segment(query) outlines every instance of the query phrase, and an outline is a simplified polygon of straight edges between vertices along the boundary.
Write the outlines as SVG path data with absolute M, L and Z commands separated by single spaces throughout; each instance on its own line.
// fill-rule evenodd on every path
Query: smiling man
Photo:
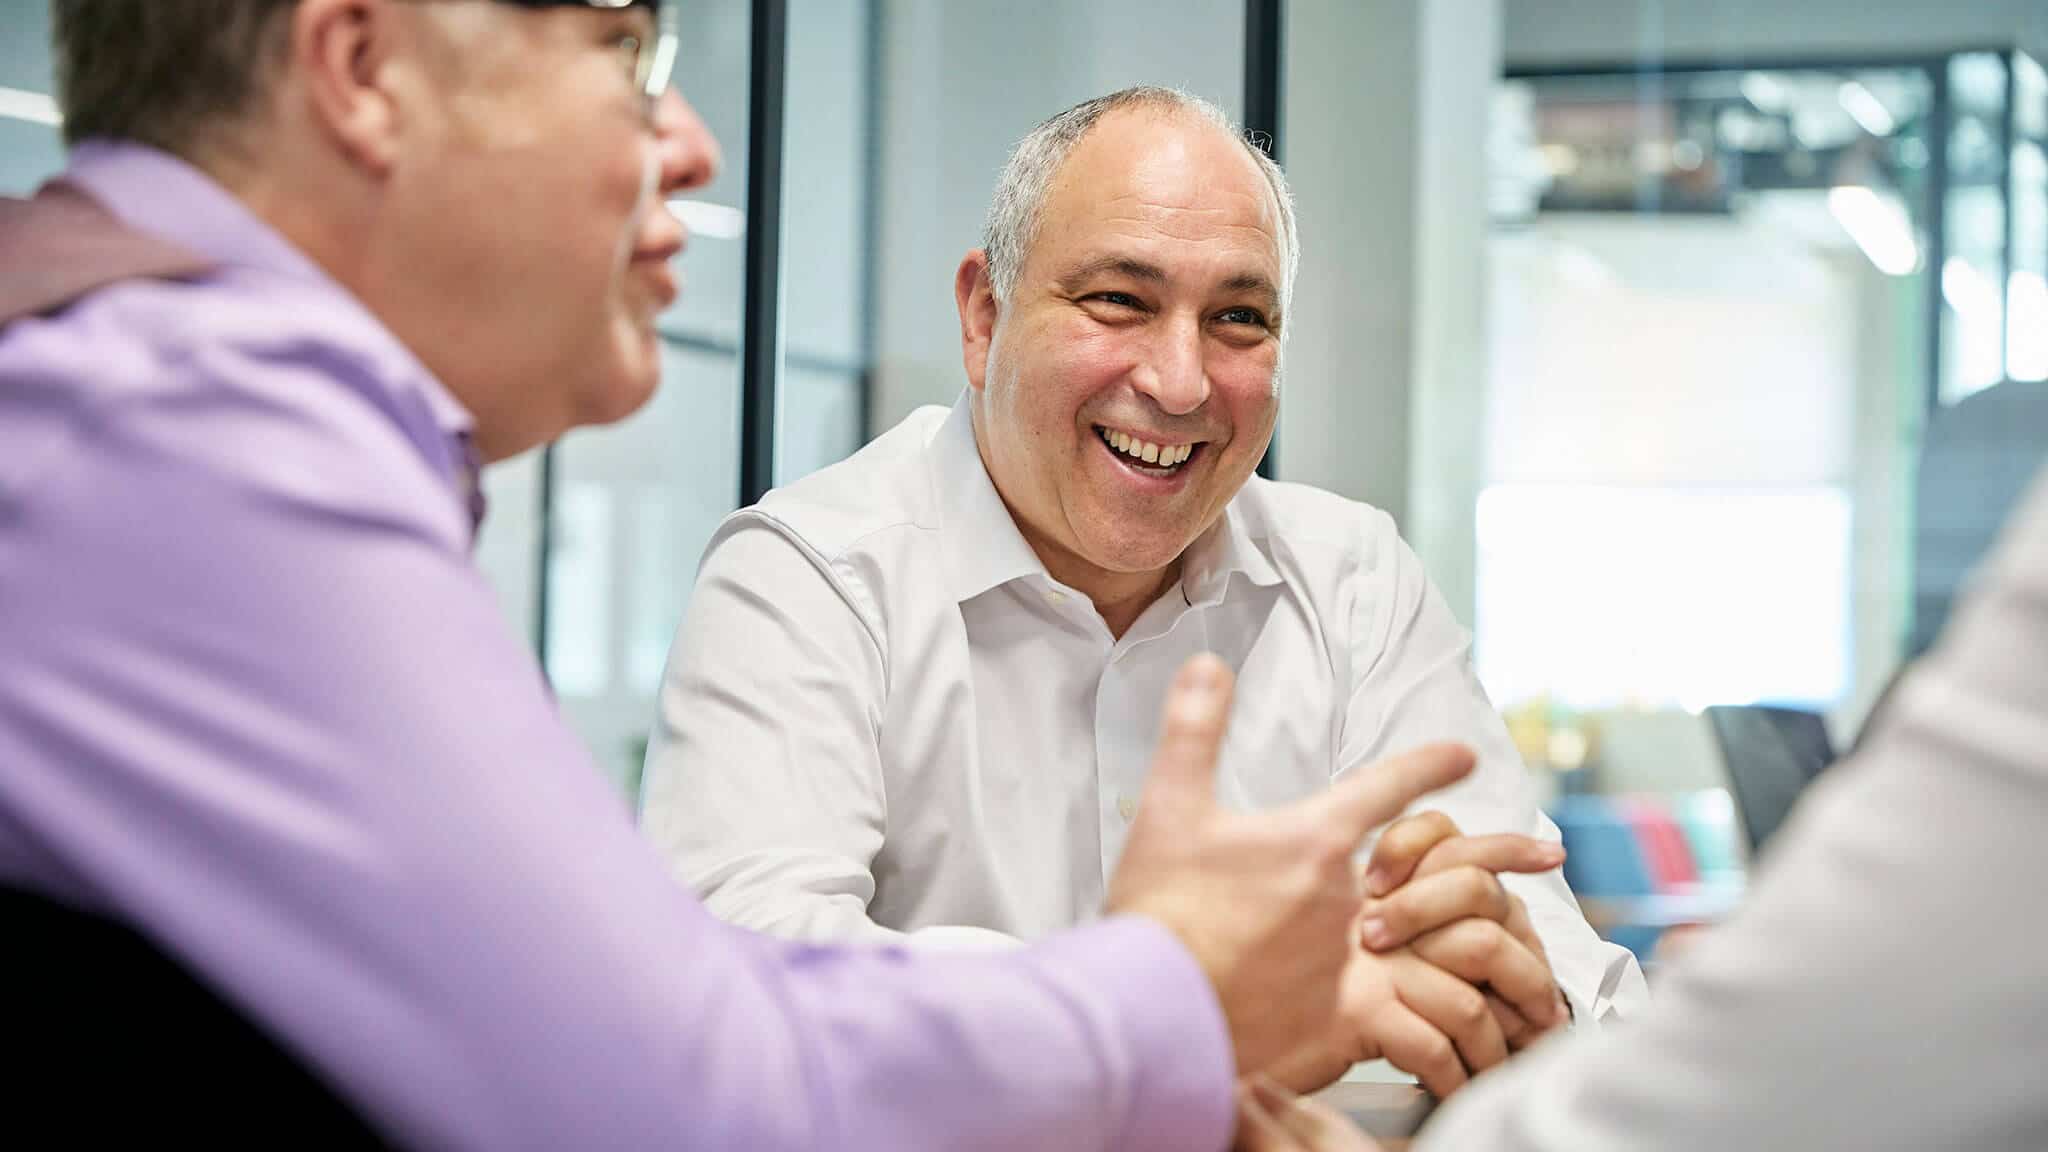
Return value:
M 1360 921 L 1361 949 L 1332 1047 L 1287 1070 L 1300 1087 L 1328 1079 L 1351 1060 L 1385 1055 L 1442 1093 L 1563 1021 L 1593 1022 L 1644 995 L 1632 957 L 1593 935 L 1556 868 L 1562 857 L 1504 729 L 1469 671 L 1468 640 L 1383 512 L 1323 492 L 1253 477 L 1276 423 L 1287 309 L 1298 248 L 1285 176 L 1211 105 L 1173 91 L 1140 87 L 1078 105 L 1035 128 L 1009 159 L 990 212 L 985 246 L 961 262 L 955 284 L 968 389 L 953 410 L 923 409 L 852 458 L 732 516 L 712 540 L 666 676 L 643 796 L 643 824 L 715 912 L 752 928 L 807 939 L 894 938 L 957 944 L 1037 937 L 1092 915 L 1125 845 L 1172 670 L 1197 652 L 1219 653 L 1244 684 L 1221 764 L 1222 795 L 1237 807 L 1268 808 L 1314 793 L 1391 752 L 1448 737 L 1476 746 L 1479 769 L 1381 841 L 1385 880 Z
M 1215 659 L 1192 661 L 1166 702 L 1158 758 L 1100 920 L 1002 956 L 788 945 L 720 924 L 675 886 L 567 725 L 473 560 L 480 465 L 641 405 L 659 382 L 657 317 L 678 289 L 668 265 L 687 237 L 663 201 L 715 178 L 718 145 L 667 81 L 676 43 L 655 0 L 56 0 L 52 11 L 71 162 L 34 199 L 0 199 L 0 933 L 6 952 L 5 1042 L 27 1060 L 6 1101 L 14 1129 L 59 1125 L 78 1146 L 123 1146 L 199 1134 L 207 1146 L 381 1146 L 461 1150 L 1218 1150 L 1230 1139 L 1235 1072 L 1269 1066 L 1327 1018 L 1351 959 L 1344 931 L 1359 909 L 1349 853 L 1373 829 L 1471 766 L 1455 747 L 1416 752 L 1284 811 L 1230 812 L 1216 803 L 1213 771 L 1233 681 Z

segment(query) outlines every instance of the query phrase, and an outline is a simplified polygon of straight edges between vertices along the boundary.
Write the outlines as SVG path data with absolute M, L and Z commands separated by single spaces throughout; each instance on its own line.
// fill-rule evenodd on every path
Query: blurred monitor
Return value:
M 1822 716 L 1812 712 L 1768 706 L 1714 706 L 1704 710 L 1725 762 L 1740 816 L 1751 843 L 1753 855 L 1762 851 L 1806 787 L 1836 756 Z

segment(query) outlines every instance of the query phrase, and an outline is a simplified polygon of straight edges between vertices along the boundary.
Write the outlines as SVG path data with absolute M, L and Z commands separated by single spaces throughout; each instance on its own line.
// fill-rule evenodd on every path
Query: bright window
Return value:
M 1478 507 L 1476 638 L 1479 673 L 1497 703 L 1508 706 L 1543 695 L 1583 710 L 1628 704 L 1695 709 L 1711 704 L 1771 701 L 1825 708 L 1842 701 L 1851 686 L 1851 515 L 1848 494 L 1834 487 L 1729 490 L 1504 484 L 1485 490 Z

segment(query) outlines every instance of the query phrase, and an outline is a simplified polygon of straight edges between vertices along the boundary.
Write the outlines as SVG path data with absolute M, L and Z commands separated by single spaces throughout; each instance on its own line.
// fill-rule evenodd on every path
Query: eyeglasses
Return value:
M 620 44 L 622 69 L 644 99 L 644 110 L 651 122 L 656 107 L 670 85 L 678 48 L 674 7 L 659 0 L 499 0 L 505 3 L 531 8 L 572 6 L 608 10 L 642 7 L 653 9 L 657 30 L 651 39 L 627 36 Z

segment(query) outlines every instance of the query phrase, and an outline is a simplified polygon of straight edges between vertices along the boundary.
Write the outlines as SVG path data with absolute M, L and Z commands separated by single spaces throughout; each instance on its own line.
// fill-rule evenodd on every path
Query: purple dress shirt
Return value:
M 1187 952 L 1151 921 L 1109 919 L 1013 954 L 937 955 L 783 945 L 718 924 L 676 886 L 563 721 L 472 560 L 474 469 L 465 410 L 357 301 L 206 176 L 167 155 L 133 145 L 81 145 L 65 178 L 134 229 L 201 256 L 216 267 L 193 280 L 125 280 L 54 313 L 0 327 L 0 879 L 133 923 L 261 1022 L 399 1141 L 442 1148 L 1220 1149 L 1230 1131 L 1232 1058 L 1215 998 Z

